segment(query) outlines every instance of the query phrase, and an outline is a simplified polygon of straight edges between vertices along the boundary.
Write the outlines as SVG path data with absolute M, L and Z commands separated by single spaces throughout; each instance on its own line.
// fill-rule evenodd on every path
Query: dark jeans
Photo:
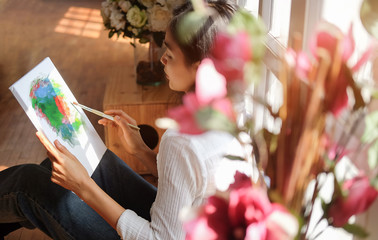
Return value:
M 18 222 L 38 228 L 54 239 L 119 239 L 117 232 L 100 216 L 90 207 L 72 192 L 65 189 L 51 182 L 50 178 L 51 172 L 46 166 L 31 164 L 26 164 L 8 168 L 0 173 L 0 223 Z M 125 208 L 133 210 L 140 216 L 150 221 L 150 209 L 156 197 L 156 188 L 137 174 L 112 152 L 107 150 L 98 166 L 92 176 L 96 183 L 109 195 L 116 201 Z

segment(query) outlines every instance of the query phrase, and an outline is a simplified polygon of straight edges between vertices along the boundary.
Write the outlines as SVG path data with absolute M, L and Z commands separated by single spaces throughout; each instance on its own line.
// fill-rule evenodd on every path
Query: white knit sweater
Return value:
M 185 239 L 185 233 L 182 227 L 182 223 L 179 219 L 179 212 L 183 207 L 192 206 L 198 206 L 202 204 L 206 198 L 215 193 L 215 172 L 225 154 L 233 154 L 240 153 L 240 147 L 236 140 L 230 135 L 226 133 L 213 131 L 198 135 L 187 135 L 181 134 L 173 130 L 167 130 L 162 138 L 157 159 L 158 177 L 159 175 L 157 195 L 150 211 L 151 215 L 151 222 L 147 221 L 139 216 L 134 212 L 130 210 L 125 210 L 119 219 L 117 225 L 117 230 L 122 239 Z

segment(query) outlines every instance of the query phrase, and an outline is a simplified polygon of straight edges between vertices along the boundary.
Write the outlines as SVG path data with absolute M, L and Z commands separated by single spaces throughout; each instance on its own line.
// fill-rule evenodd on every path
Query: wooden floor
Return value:
M 112 78 L 114 72 L 125 71 L 132 71 L 133 63 L 133 49 L 126 40 L 117 41 L 108 39 L 107 34 L 103 27 L 100 12 L 101 0 L 16 0 L 0 0 L 0 170 L 17 164 L 28 163 L 40 163 L 46 156 L 46 152 L 35 136 L 36 131 L 24 112 L 9 90 L 9 86 L 25 74 L 46 57 L 50 57 L 64 79 L 79 102 L 97 109 L 101 109 L 106 81 Z M 23 239 L 50 239 L 38 230 L 21 229 L 6 236 L 6 240 Z M 98 117 L 93 115 L 87 115 L 99 133 L 104 140 L 104 128 L 97 124 Z

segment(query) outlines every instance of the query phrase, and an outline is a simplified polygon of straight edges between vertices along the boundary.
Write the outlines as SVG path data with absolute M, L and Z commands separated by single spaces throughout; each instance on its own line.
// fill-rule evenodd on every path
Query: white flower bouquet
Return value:
M 165 0 L 107 0 L 102 3 L 101 13 L 103 18 L 104 25 L 109 31 L 109 38 L 113 37 L 114 33 L 120 36 L 139 39 L 139 43 L 144 43 L 149 42 L 152 36 L 155 42 L 160 46 L 161 46 L 166 28 L 172 16 L 172 12 L 174 8 L 183 3 L 183 1 Z

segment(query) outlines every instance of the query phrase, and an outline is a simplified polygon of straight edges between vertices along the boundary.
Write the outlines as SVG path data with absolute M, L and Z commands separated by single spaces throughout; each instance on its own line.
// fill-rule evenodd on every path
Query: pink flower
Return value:
M 264 240 L 284 240 L 293 239 L 297 232 L 298 228 L 298 224 L 295 218 L 289 213 L 279 204 L 272 204 L 269 200 L 266 194 L 262 189 L 248 187 L 250 188 L 241 188 L 230 192 L 229 207 L 229 212 L 230 222 L 234 229 L 239 228 L 243 226 L 247 226 L 245 240 L 252 240 L 259 239 Z
M 323 22 L 318 28 L 315 36 L 310 41 L 310 49 L 313 55 L 317 58 L 319 58 L 318 52 L 317 50 L 321 48 L 327 50 L 331 59 L 331 63 L 336 62 L 335 56 L 341 56 L 341 67 L 334 80 L 332 79 L 327 79 L 325 83 L 325 93 L 326 91 L 325 102 L 326 110 L 332 112 L 337 117 L 348 104 L 347 87 L 352 79 L 352 71 L 356 71 L 368 60 L 372 50 L 372 46 L 371 44 L 362 56 L 352 68 L 348 68 L 348 62 L 355 49 L 355 43 L 353 36 L 352 25 L 345 36 L 340 29 L 334 25 L 329 23 Z M 330 77 L 330 72 L 329 70 L 328 78 Z
M 319 57 L 317 52 L 318 48 L 322 48 L 327 50 L 330 54 L 330 57 L 333 58 L 335 53 L 335 50 L 339 49 L 342 58 L 342 62 L 346 63 L 349 59 L 353 53 L 355 48 L 355 42 L 353 38 L 352 26 L 349 30 L 348 35 L 344 35 L 340 29 L 336 26 L 330 23 L 322 22 L 318 27 L 316 34 L 310 41 L 310 49 L 312 53 L 315 57 Z M 340 48 L 337 48 L 338 43 L 340 43 Z
M 298 227 L 299 229 L 298 223 L 296 218 L 292 215 L 284 208 L 278 204 L 272 204 L 273 209 L 271 214 L 267 218 L 266 223 L 267 229 L 267 233 L 266 240 L 283 240 L 294 239 L 298 232 Z
M 258 239 L 265 240 L 288 240 L 294 239 L 297 234 L 298 228 L 298 224 L 297 220 L 280 205 L 278 204 L 272 204 L 271 206 L 272 208 L 271 213 L 266 217 L 265 222 L 260 222 L 249 225 L 247 229 L 245 240 L 254 240 Z
M 188 240 L 208 239 L 209 240 L 215 239 L 219 240 L 223 239 L 225 240 L 229 239 L 230 233 L 230 226 L 229 221 L 227 215 L 227 201 L 224 199 L 216 196 L 212 196 L 204 206 L 201 211 L 199 217 L 193 220 L 184 223 L 184 228 L 187 233 L 186 238 Z
M 289 48 L 287 51 L 285 56 L 286 60 L 291 67 L 294 68 L 296 76 L 300 79 L 308 79 L 310 71 L 312 67 L 311 61 L 310 60 L 307 55 L 303 52 L 302 51 L 297 53 L 293 49 Z
M 243 81 L 244 71 L 244 66 L 246 62 L 252 59 L 252 49 L 249 38 L 248 33 L 243 31 L 241 31 L 233 35 L 225 33 L 219 33 L 216 37 L 213 48 L 212 53 L 212 59 L 214 62 L 215 67 L 217 71 L 226 77 L 227 81 L 231 81 L 238 80 Z
M 232 104 L 228 98 L 226 98 L 227 94 L 226 80 L 224 76 L 219 73 L 215 68 L 213 61 L 207 58 L 202 60 L 196 74 L 196 88 L 195 92 L 199 103 L 201 107 L 210 106 L 215 109 L 222 113 L 230 119 L 234 120 L 235 118 L 232 106 Z
M 252 185 L 251 178 L 245 174 L 238 171 L 237 170 L 234 176 L 234 180 L 235 179 L 234 183 L 230 184 L 229 189 L 229 190 L 233 190 L 243 188 L 247 188 L 252 187 Z
M 201 122 L 197 120 L 199 112 L 203 109 L 209 107 L 225 115 L 229 120 L 234 121 L 235 119 L 231 101 L 225 96 L 227 95 L 226 80 L 223 75 L 222 75 L 217 72 L 211 59 L 203 59 L 197 71 L 196 80 L 196 88 L 195 92 L 187 93 L 183 98 L 183 105 L 173 108 L 168 111 L 168 116 L 175 120 L 179 123 L 180 128 L 180 132 L 190 134 L 201 134 L 206 130 L 201 126 Z
M 344 63 L 341 67 L 340 71 L 336 79 L 337 84 L 332 86 L 329 83 L 329 81 L 325 83 L 325 89 L 326 93 L 325 102 L 326 109 L 332 113 L 335 117 L 339 116 L 343 109 L 348 106 L 348 101 L 347 88 L 349 84 L 349 78 L 353 81 L 351 73 L 345 64 Z
M 220 196 L 212 196 L 204 207 L 197 219 L 184 223 L 184 227 L 187 232 L 187 239 L 243 239 L 280 240 L 293 239 L 297 232 L 298 228 L 298 224 L 295 218 L 290 214 L 280 205 L 271 203 L 265 191 L 257 187 L 253 188 L 249 177 L 237 172 L 235 176 L 235 184 L 230 186 L 228 201 L 224 198 Z
M 368 209 L 374 201 L 378 195 L 378 191 L 372 186 L 370 184 L 368 177 L 361 175 L 349 180 L 345 181 L 342 186 L 342 190 L 347 191 L 347 197 L 339 196 L 333 201 L 329 209 L 328 215 L 332 220 L 332 225 L 336 227 L 341 227 L 345 225 L 348 221 L 351 216 L 361 213 Z
M 271 208 L 271 204 L 266 194 L 263 193 L 261 189 L 255 188 L 241 188 L 239 189 L 233 190 L 230 192 L 229 207 L 229 214 L 231 223 L 234 227 L 241 225 L 241 226 L 245 225 L 247 226 L 251 224 L 263 221 L 268 214 L 270 214 Z
M 196 75 L 196 88 L 195 92 L 199 102 L 202 106 L 210 103 L 214 100 L 223 98 L 227 95 L 226 80 L 224 76 L 217 72 L 213 63 L 211 59 L 206 58 L 201 61 L 201 63 L 198 68 Z
M 168 112 L 168 116 L 178 122 L 180 126 L 180 132 L 190 134 L 200 134 L 204 132 L 204 129 L 201 128 L 197 122 L 195 116 L 196 110 L 197 112 L 200 106 L 200 105 L 196 96 L 194 93 L 187 93 L 183 98 L 183 105 L 173 108 L 169 109 Z

